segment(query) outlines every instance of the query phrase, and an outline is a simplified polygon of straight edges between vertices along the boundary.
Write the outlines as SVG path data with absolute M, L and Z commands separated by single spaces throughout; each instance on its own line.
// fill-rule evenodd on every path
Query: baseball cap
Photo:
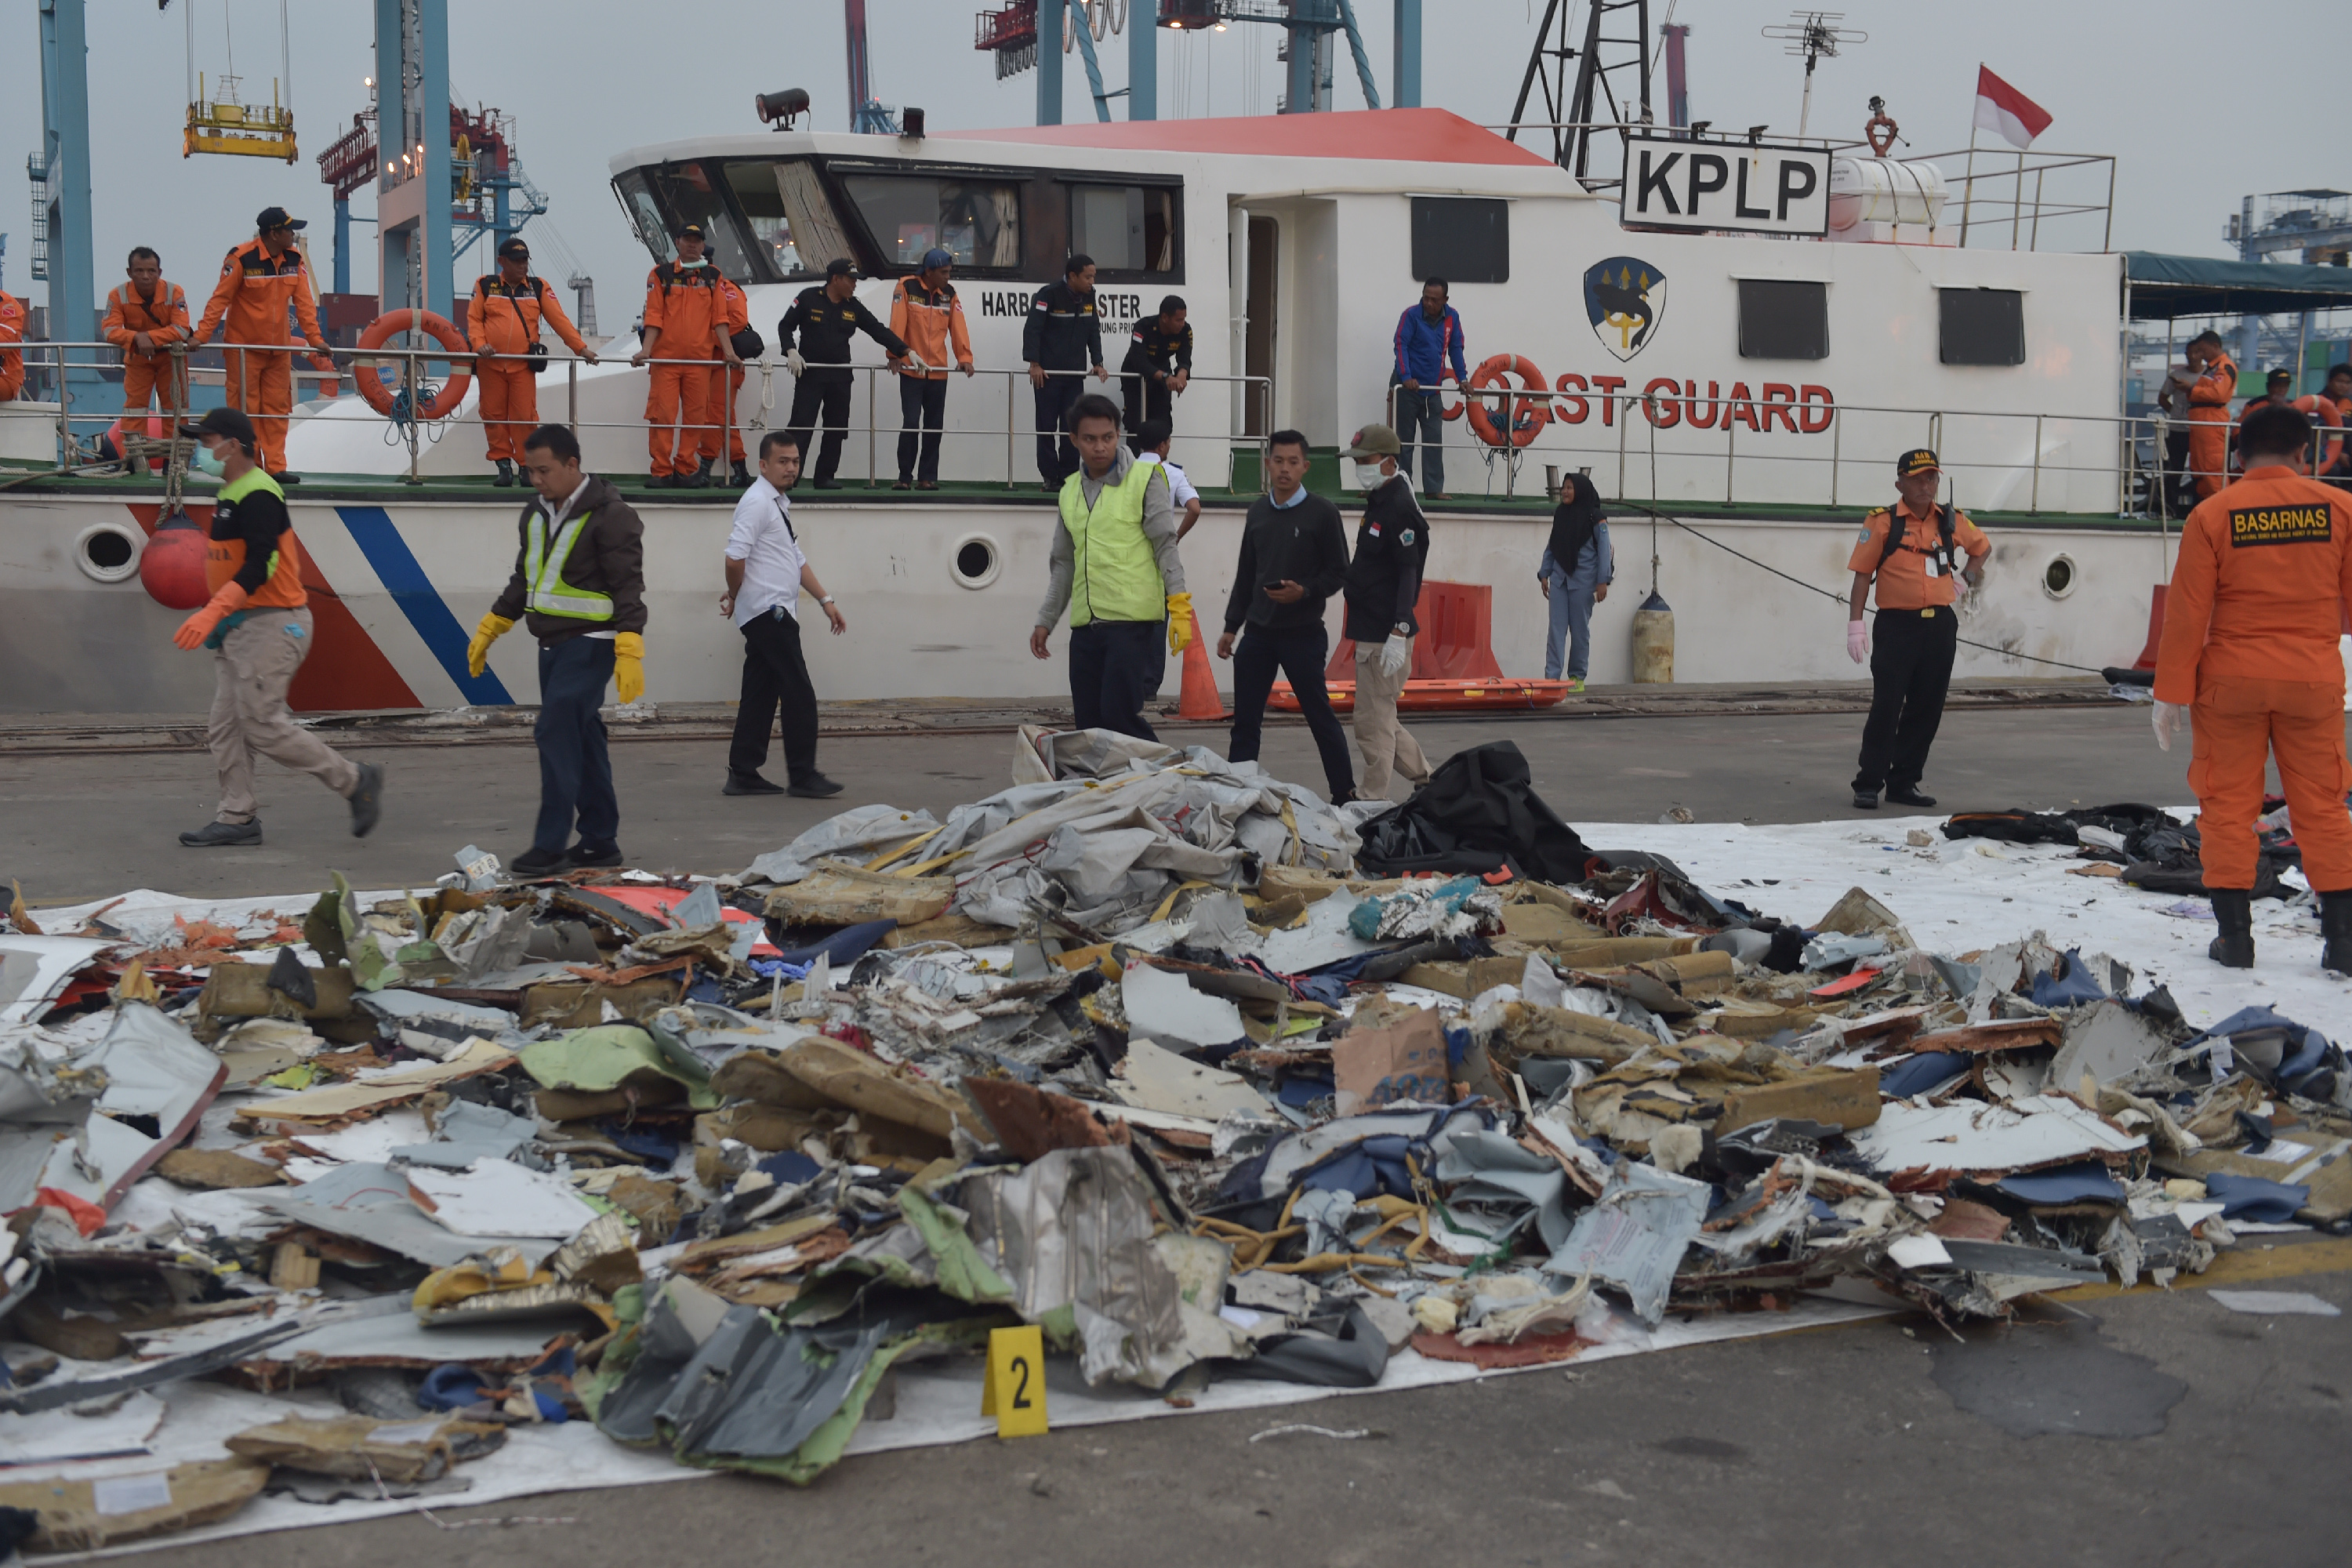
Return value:
M 219 436 L 237 442 L 250 452 L 257 439 L 253 425 L 246 414 L 239 410 L 224 405 L 209 410 L 199 423 L 179 425 L 178 433 L 183 437 L 198 438 L 205 435 Z
M 953 265 L 954 258 L 946 248 L 934 247 L 927 251 L 922 259 L 922 268 L 927 269 Z
M 501 257 L 512 257 L 527 260 L 530 257 L 530 251 L 527 244 L 519 237 L 510 237 L 499 247 L 497 254 Z
M 1370 424 L 1357 432 L 1350 446 L 1342 455 L 1352 459 L 1364 460 L 1387 456 L 1399 456 L 1402 450 L 1400 439 L 1393 428 L 1382 424 Z
M 682 239 L 689 237 L 698 239 L 706 238 L 705 232 L 701 226 L 695 224 L 688 224 L 683 226 L 675 232 L 674 238 Z
M 1937 455 L 1933 449 L 1922 447 L 1906 451 L 1897 458 L 1895 466 L 1898 477 L 1906 478 L 1924 472 L 1941 471 Z
M 272 205 L 265 208 L 256 217 L 257 233 L 266 233 L 278 228 L 303 229 L 307 227 L 307 220 L 292 218 L 282 206 Z
M 858 277 L 857 268 L 854 261 L 848 258 L 844 258 L 832 260 L 826 267 L 826 276 L 830 278 L 837 276 Z

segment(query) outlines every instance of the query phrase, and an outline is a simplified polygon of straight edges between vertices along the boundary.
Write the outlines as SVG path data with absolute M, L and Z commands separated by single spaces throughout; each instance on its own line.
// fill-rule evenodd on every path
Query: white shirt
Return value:
M 797 623 L 801 571 L 806 560 L 789 521 L 789 500 L 762 476 L 745 491 L 735 510 L 725 558 L 744 563 L 742 583 L 736 595 L 733 621 L 740 627 L 780 605 Z
M 1170 479 L 1171 498 L 1176 508 L 1181 509 L 1199 498 L 1199 492 L 1190 482 L 1181 467 L 1171 460 L 1164 459 L 1155 453 L 1148 451 L 1138 455 L 1137 462 L 1156 464 L 1163 468 Z

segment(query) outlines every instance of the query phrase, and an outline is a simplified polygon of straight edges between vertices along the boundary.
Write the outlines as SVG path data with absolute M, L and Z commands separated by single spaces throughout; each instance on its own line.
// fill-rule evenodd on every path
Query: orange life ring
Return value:
M 471 365 L 474 351 L 465 337 L 448 320 L 430 311 L 404 309 L 382 314 L 366 327 L 356 342 L 360 351 L 380 347 L 395 334 L 421 331 Z M 445 384 L 415 413 L 419 420 L 438 420 L 455 412 L 462 403 L 470 385 L 470 368 L 455 368 Z M 383 385 L 372 361 L 360 357 L 353 362 L 353 381 L 363 398 L 378 414 L 390 416 L 394 413 L 394 394 Z
M 1470 378 L 1470 393 L 1502 383 L 1507 375 L 1517 375 L 1521 390 L 1536 395 L 1518 398 L 1511 412 L 1507 437 L 1498 426 L 1483 401 L 1465 395 L 1465 403 L 1473 433 L 1488 446 L 1523 447 L 1530 444 L 1551 416 L 1549 407 L 1550 389 L 1541 371 L 1522 355 L 1499 353 L 1483 362 Z

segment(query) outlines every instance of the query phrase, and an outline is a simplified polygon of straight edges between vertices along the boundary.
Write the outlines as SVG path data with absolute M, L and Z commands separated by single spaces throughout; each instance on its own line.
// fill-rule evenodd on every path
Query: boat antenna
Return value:
M 1842 26 L 1844 12 L 1794 11 L 1790 24 L 1762 28 L 1762 37 L 1786 41 L 1785 53 L 1805 60 L 1804 89 L 1797 139 L 1804 140 L 1808 125 L 1814 71 L 1820 58 L 1838 58 L 1843 45 L 1867 42 L 1868 33 Z

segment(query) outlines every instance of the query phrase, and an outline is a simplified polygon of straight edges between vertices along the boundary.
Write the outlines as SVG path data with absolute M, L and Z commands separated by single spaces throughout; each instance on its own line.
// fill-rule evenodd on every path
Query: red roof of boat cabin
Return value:
M 1549 166 L 1549 159 L 1443 109 L 1414 108 L 1192 120 L 1095 122 L 939 132 L 942 137 L 1118 150 Z

